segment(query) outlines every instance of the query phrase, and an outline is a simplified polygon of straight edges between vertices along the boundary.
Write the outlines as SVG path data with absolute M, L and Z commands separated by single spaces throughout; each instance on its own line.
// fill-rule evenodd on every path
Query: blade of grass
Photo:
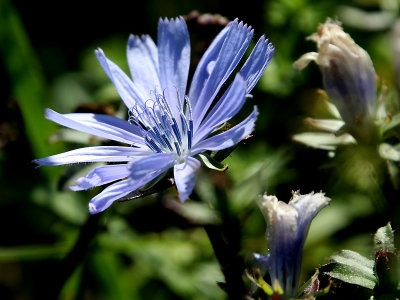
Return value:
M 37 58 L 20 18 L 18 13 L 9 0 L 2 0 L 0 3 L 0 54 L 11 81 L 11 91 L 12 95 L 16 100 L 20 108 L 24 121 L 25 133 L 31 145 L 33 153 L 35 157 L 44 157 L 54 153 L 62 151 L 60 144 L 51 148 L 57 148 L 49 151 L 49 145 L 47 139 L 57 126 L 44 118 L 44 109 L 47 105 L 46 96 L 46 83 Z M 48 177 L 57 173 L 59 170 L 52 168 L 41 168 L 41 171 Z

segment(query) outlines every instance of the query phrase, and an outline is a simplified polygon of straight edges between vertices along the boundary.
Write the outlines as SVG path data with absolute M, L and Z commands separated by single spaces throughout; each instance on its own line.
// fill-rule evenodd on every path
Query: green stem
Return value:
M 206 232 L 212 245 L 215 255 L 220 265 L 223 275 L 224 273 L 225 283 L 220 285 L 228 295 L 228 299 L 245 299 L 247 295 L 246 287 L 243 281 L 243 274 L 245 269 L 243 259 L 240 254 L 241 246 L 241 230 L 239 218 L 230 212 L 225 188 L 217 187 L 218 203 L 218 209 L 221 215 L 222 223 L 221 225 L 209 225 L 203 226 Z
M 78 238 L 73 248 L 64 259 L 53 267 L 53 269 L 49 273 L 49 278 L 41 292 L 45 291 L 46 297 L 48 299 L 57 299 L 58 296 L 66 282 L 84 259 L 87 254 L 91 244 L 99 229 L 99 221 L 102 214 L 98 214 L 94 215 L 90 215 L 86 223 L 82 227 Z

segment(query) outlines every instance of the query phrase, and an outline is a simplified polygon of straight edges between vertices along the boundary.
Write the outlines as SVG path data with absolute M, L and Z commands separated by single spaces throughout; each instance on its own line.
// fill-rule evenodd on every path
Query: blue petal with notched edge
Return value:
M 257 108 L 255 106 L 253 112 L 243 121 L 234 127 L 220 134 L 211 137 L 200 142 L 192 148 L 192 154 L 196 154 L 208 150 L 215 151 L 220 150 L 234 146 L 246 137 L 253 131 L 254 127 L 258 114 Z
M 139 157 L 143 157 L 152 154 L 152 152 L 143 150 L 138 148 L 119 146 L 97 146 L 93 147 L 87 147 L 81 148 L 58 154 L 44 158 L 33 160 L 40 166 L 52 166 L 70 164 L 76 163 L 97 162 L 128 162 L 136 159 Z
M 158 27 L 158 42 L 159 74 L 161 87 L 166 96 L 166 98 L 170 105 L 172 110 L 176 112 L 176 107 L 180 107 L 183 103 L 187 84 L 190 62 L 190 42 L 189 35 L 186 24 L 183 18 L 179 16 L 179 18 L 169 20 L 167 19 L 160 19 Z M 178 118 L 179 114 L 178 112 L 174 117 Z
M 198 160 L 190 157 L 188 157 L 185 162 L 179 164 L 175 164 L 174 169 L 174 175 L 175 181 L 179 195 L 180 202 L 184 202 L 190 195 L 195 185 L 196 179 L 196 174 L 201 164 Z
M 124 143 L 130 145 L 145 145 L 145 142 L 138 127 L 123 120 L 112 116 L 86 113 L 60 114 L 50 109 L 45 109 L 45 117 L 50 120 L 66 127 L 97 136 Z
M 198 82 L 203 85 L 200 92 L 198 95 L 194 95 L 189 92 L 189 97 L 192 102 L 193 110 L 194 130 L 196 131 L 222 85 L 228 78 L 241 59 L 250 43 L 253 35 L 253 30 L 247 25 L 235 20 L 236 21 L 230 23 L 230 26 L 222 43 L 213 44 L 209 47 L 217 47 L 214 50 L 209 52 L 210 56 L 206 56 L 203 62 L 198 66 L 203 69 L 198 72 L 204 74 L 209 74 L 204 81 L 204 83 Z M 207 66 L 212 62 L 212 69 L 207 71 Z
M 130 173 L 128 164 L 123 164 L 121 165 L 109 165 L 97 167 L 91 171 L 84 177 L 78 179 L 75 186 L 71 186 L 70 189 L 74 191 L 82 190 L 86 190 L 91 188 L 109 183 L 129 176 Z
M 127 46 L 127 58 L 131 75 L 133 80 L 137 85 L 137 86 L 146 97 L 150 97 L 154 91 L 161 92 L 162 91 L 159 79 L 158 54 L 157 47 L 151 38 L 147 35 L 142 36 L 130 35 Z

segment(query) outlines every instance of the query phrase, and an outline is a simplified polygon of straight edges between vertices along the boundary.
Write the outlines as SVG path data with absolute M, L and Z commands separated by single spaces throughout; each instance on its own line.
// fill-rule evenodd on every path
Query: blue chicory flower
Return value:
M 222 133 L 208 137 L 214 130 L 234 116 L 241 108 L 250 92 L 262 75 L 274 52 L 272 45 L 263 35 L 258 41 L 249 57 L 221 98 L 215 101 L 217 95 L 242 58 L 252 39 L 253 33 L 251 27 L 235 20 L 227 25 L 214 40 L 201 59 L 195 71 L 188 94 L 186 94 L 190 60 L 190 41 L 187 27 L 183 17 L 173 19 L 160 19 L 158 27 L 158 41 L 157 46 L 148 35 L 140 36 L 130 35 L 127 46 L 127 58 L 133 80 L 126 75 L 117 65 L 107 58 L 101 49 L 97 49 L 95 53 L 101 65 L 129 110 L 129 121 L 106 115 L 83 113 L 61 114 L 46 108 L 45 118 L 70 128 L 126 144 L 129 146 L 103 146 L 82 148 L 40 159 L 34 161 L 40 165 L 51 166 L 87 162 L 108 162 L 119 163 L 95 168 L 84 177 L 78 179 L 76 185 L 70 188 L 75 191 L 87 189 L 114 182 L 89 202 L 89 211 L 93 214 L 103 211 L 115 201 L 140 188 L 173 167 L 174 177 L 180 200 L 184 201 L 192 192 L 200 162 L 194 156 L 206 150 L 215 151 L 233 146 L 251 133 L 258 113 L 256 107 L 246 119 L 234 127 Z
M 274 196 L 268 196 L 264 195 L 260 204 L 260 208 L 266 220 L 267 226 L 266 235 L 268 250 L 267 255 L 256 254 L 255 258 L 268 270 L 272 284 L 275 289 L 282 289 L 285 298 L 289 298 L 296 297 L 300 274 L 303 248 L 307 235 L 309 227 L 313 219 L 323 207 L 329 204 L 330 199 L 325 197 L 323 193 L 313 193 L 301 195 L 296 191 L 288 203 L 280 201 Z

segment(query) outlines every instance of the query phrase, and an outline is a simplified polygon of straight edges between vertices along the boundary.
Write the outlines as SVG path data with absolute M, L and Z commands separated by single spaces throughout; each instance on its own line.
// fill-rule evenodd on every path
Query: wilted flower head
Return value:
M 296 297 L 300 274 L 303 248 L 311 222 L 321 209 L 328 205 L 330 200 L 322 193 L 313 193 L 302 195 L 296 192 L 288 203 L 280 201 L 274 196 L 268 196 L 264 195 L 260 204 L 260 208 L 266 220 L 267 226 L 266 234 L 268 250 L 267 256 L 256 254 L 256 259 L 266 267 L 269 273 L 273 287 L 278 285 L 283 291 L 285 298 Z
M 119 162 L 115 164 L 95 168 L 85 177 L 79 179 L 72 190 L 83 190 L 114 182 L 91 200 L 88 207 L 91 213 L 101 212 L 115 201 L 138 189 L 163 174 L 173 166 L 174 179 L 182 202 L 192 193 L 200 161 L 193 156 L 207 150 L 215 151 L 227 148 L 236 144 L 252 132 L 257 115 L 256 107 L 246 119 L 234 127 L 222 133 L 208 137 L 213 131 L 231 118 L 240 110 L 249 94 L 263 73 L 273 54 L 274 48 L 263 36 L 259 39 L 251 54 L 224 94 L 215 103 L 215 98 L 242 58 L 252 39 L 253 33 L 251 27 L 235 20 L 227 25 L 214 40 L 200 61 L 194 73 L 190 89 L 186 95 L 190 60 L 190 42 L 185 20 L 181 18 L 159 20 L 158 39 L 157 47 L 149 35 L 139 36 L 131 35 L 128 40 L 127 55 L 132 80 L 98 48 L 95 52 L 101 65 L 129 110 L 129 121 L 106 115 L 73 113 L 63 115 L 46 108 L 46 118 L 70 128 L 126 144 L 129 146 L 106 146 L 82 148 L 36 160 L 37 164 L 50 166 L 86 162 Z
M 318 27 L 318 32 L 313 34 L 309 38 L 317 43 L 318 52 L 312 52 L 304 54 L 299 60 L 295 62 L 295 66 L 300 70 L 306 67 L 310 61 L 314 61 L 318 64 L 323 75 L 324 86 L 328 95 L 335 103 L 343 119 L 351 129 L 361 124 L 370 118 L 375 108 L 376 100 L 376 74 L 370 58 L 367 52 L 356 44 L 349 34 L 345 33 L 339 23 L 328 19 L 326 22 Z

